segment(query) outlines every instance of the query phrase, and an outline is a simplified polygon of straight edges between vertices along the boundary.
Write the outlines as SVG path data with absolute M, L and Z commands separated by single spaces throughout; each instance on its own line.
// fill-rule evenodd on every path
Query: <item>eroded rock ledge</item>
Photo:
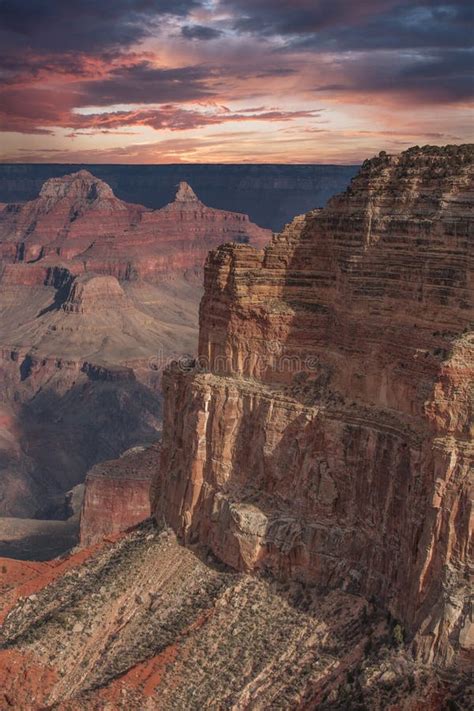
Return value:
M 468 575 L 471 509 L 472 426 L 472 264 L 471 259 L 474 146 L 412 148 L 398 156 L 381 155 L 365 163 L 345 194 L 332 199 L 326 208 L 296 219 L 262 252 L 245 245 L 226 245 L 209 254 L 205 277 L 205 294 L 201 305 L 199 358 L 195 370 L 175 366 L 165 374 L 164 385 L 166 403 L 160 475 L 154 485 L 155 517 L 168 522 L 183 539 L 207 544 L 221 560 L 242 571 L 269 569 L 280 578 L 302 580 L 326 588 L 339 587 L 377 600 L 402 621 L 413 641 L 414 651 L 426 660 L 465 665 L 472 640 L 468 598 Z

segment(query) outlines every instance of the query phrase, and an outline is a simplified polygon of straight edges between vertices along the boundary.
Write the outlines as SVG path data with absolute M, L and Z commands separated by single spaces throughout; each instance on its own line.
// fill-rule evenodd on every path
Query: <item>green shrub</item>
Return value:
M 397 623 L 393 628 L 392 637 L 395 646 L 399 647 L 403 644 L 404 640 L 404 634 L 403 629 L 401 625 Z

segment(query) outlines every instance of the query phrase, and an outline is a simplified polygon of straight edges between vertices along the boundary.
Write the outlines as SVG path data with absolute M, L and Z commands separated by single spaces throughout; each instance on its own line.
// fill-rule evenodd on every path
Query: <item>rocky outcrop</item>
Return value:
M 243 212 L 249 215 L 252 221 L 277 232 L 296 214 L 303 213 L 314 207 L 322 207 L 331 196 L 344 190 L 358 169 L 356 165 L 329 165 L 213 164 L 145 165 L 114 165 L 96 164 L 88 168 L 94 175 L 111 186 L 118 197 L 129 203 L 139 203 L 153 209 L 161 208 L 172 200 L 176 184 L 184 180 L 193 187 L 204 202 L 222 210 Z M 5 203 L 25 202 L 35 198 L 46 180 L 64 175 L 64 166 L 51 164 L 2 164 L 0 166 L 0 199 Z M 79 171 L 84 166 L 72 165 L 68 167 L 73 172 Z
M 142 278 L 151 280 L 198 269 L 202 266 L 208 250 L 225 241 L 250 242 L 262 246 L 271 236 L 271 232 L 251 223 L 247 215 L 208 208 L 204 205 L 184 181 L 179 184 L 175 200 L 160 210 L 153 210 L 119 200 L 108 185 L 84 169 L 79 172 L 46 181 L 37 199 L 21 205 L 9 205 L 0 212 L 0 257 L 6 262 L 52 262 L 56 260 L 70 262 L 72 271 L 76 273 L 83 271 L 111 275 L 123 280 Z M 38 270 L 29 272 L 30 277 L 37 273 L 40 284 L 43 275 Z
M 87 473 L 80 525 L 80 545 L 86 547 L 101 541 L 105 537 L 121 532 L 139 523 L 150 516 L 150 482 L 159 464 L 159 445 L 154 445 L 147 448 L 142 447 L 134 448 L 126 452 L 118 459 L 97 464 Z
M 77 551 L 66 558 L 25 570 L 7 561 L 5 567 L 10 581 L 0 600 L 0 675 L 2 682 L 0 701 L 7 708 L 57 708 L 63 711 L 87 711 L 108 708 L 127 711 L 223 708 L 266 710 L 270 708 L 344 711 L 355 706 L 373 711 L 412 711 L 470 707 L 467 673 L 445 680 L 415 660 L 398 640 L 400 631 L 375 605 L 358 596 L 337 589 L 319 595 L 317 588 L 292 581 L 289 585 L 264 576 L 238 574 L 198 549 L 180 547 L 171 531 L 154 528 L 149 520 L 125 535 L 117 534 L 99 545 Z
M 383 154 L 365 163 L 346 193 L 332 199 L 326 208 L 296 219 L 262 252 L 247 246 L 224 246 L 209 255 L 205 276 L 205 294 L 201 304 L 199 360 L 168 369 L 164 379 L 165 411 L 160 474 L 154 485 L 155 515 L 164 518 L 185 541 L 206 544 L 221 560 L 242 571 L 267 570 L 286 580 L 298 580 L 326 588 L 341 588 L 377 601 L 402 622 L 417 654 L 425 660 L 465 665 L 471 642 L 467 573 L 470 560 L 471 518 L 473 334 L 468 331 L 472 312 L 472 229 L 474 146 L 417 147 L 395 156 Z

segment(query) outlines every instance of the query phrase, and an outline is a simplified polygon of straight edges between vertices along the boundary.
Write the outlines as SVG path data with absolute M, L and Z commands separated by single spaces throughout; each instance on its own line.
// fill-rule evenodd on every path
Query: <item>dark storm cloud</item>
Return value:
M 390 53 L 378 53 L 376 61 L 371 53 L 361 56 L 356 63 L 353 59 L 342 60 L 338 59 L 333 68 L 328 67 L 328 76 L 333 72 L 334 81 L 318 85 L 316 91 L 326 94 L 334 93 L 341 95 L 345 93 L 391 94 L 406 95 L 407 99 L 414 104 L 425 103 L 452 103 L 474 99 L 474 84 L 471 70 L 474 60 L 474 52 L 470 50 L 447 50 L 408 58 L 400 57 L 398 62 L 394 63 Z
M 464 48 L 472 45 L 473 27 L 473 5 L 459 1 L 442 4 L 433 2 L 411 3 L 401 3 L 381 14 L 375 13 L 362 21 L 313 32 L 302 32 L 296 37 L 290 39 L 287 45 L 288 50 L 309 49 L 320 52 L 336 51 L 340 52 L 379 49 L 387 49 Z
M 248 32 L 266 35 L 297 35 L 318 32 L 326 28 L 336 27 L 360 21 L 374 13 L 383 12 L 397 4 L 397 0 L 360 0 L 351 2 L 346 0 L 221 0 L 220 6 L 235 15 L 234 28 L 243 32 Z
M 0 50 L 0 88 L 9 84 L 13 85 L 33 81 L 48 75 L 72 77 L 76 80 L 90 76 L 91 70 L 88 66 L 88 56 L 79 53 L 47 54 L 48 53 L 35 54 L 25 51 L 18 53 L 6 53 Z M 118 53 L 107 52 L 100 56 L 100 62 L 111 62 L 121 57 Z
M 98 0 L 0 0 L 0 45 L 4 49 L 31 49 L 37 51 L 59 52 L 74 50 L 83 51 L 96 51 L 110 47 L 128 47 L 150 33 L 161 16 L 166 15 L 186 16 L 190 11 L 201 4 L 196 0 L 114 0 L 110 2 L 102 2 Z
M 222 35 L 221 31 L 211 27 L 200 25 L 186 25 L 181 28 L 181 33 L 186 39 L 207 41 L 215 39 Z
M 208 84 L 212 71 L 208 67 L 190 66 L 175 68 L 156 68 L 148 62 L 144 61 L 130 66 L 123 66 L 113 69 L 106 78 L 88 82 L 82 85 L 84 93 L 79 105 L 96 105 L 105 106 L 120 103 L 155 103 L 197 100 L 214 96 L 214 92 Z
M 379 48 L 400 47 L 450 46 L 459 47 L 471 42 L 472 30 L 469 26 L 473 18 L 472 0 L 361 0 L 355 3 L 344 0 L 295 0 L 291 1 L 259 0 L 221 0 L 221 5 L 235 15 L 234 30 L 268 36 L 277 35 L 289 38 L 290 46 L 306 46 L 319 51 L 341 51 L 375 47 Z

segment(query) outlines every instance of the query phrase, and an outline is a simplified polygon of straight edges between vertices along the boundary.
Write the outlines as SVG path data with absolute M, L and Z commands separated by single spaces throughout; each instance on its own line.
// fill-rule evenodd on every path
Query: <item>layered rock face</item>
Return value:
M 244 212 L 257 224 L 278 231 L 295 215 L 316 207 L 322 207 L 331 196 L 344 190 L 358 169 L 356 165 L 301 165 L 241 164 L 113 165 L 98 164 L 88 167 L 93 174 L 111 186 L 118 197 L 126 202 L 143 204 L 152 209 L 160 208 L 172 200 L 175 185 L 184 180 L 192 185 L 205 204 L 212 205 L 222 210 Z M 36 197 L 44 181 L 54 177 L 61 177 L 65 166 L 42 164 L 2 164 L 0 166 L 0 199 L 5 203 L 25 202 Z M 70 165 L 71 172 L 78 172 L 84 166 Z
M 327 588 L 338 587 L 378 601 L 402 622 L 422 659 L 465 664 L 472 641 L 468 602 L 468 571 L 471 537 L 472 408 L 473 336 L 468 327 L 472 316 L 472 229 L 474 146 L 413 148 L 397 156 L 381 155 L 365 163 L 346 193 L 332 199 L 326 208 L 296 219 L 262 252 L 247 246 L 225 246 L 210 254 L 206 266 L 204 299 L 201 304 L 199 359 L 186 370 L 177 366 L 167 371 L 163 382 L 166 403 L 160 475 L 154 485 L 154 508 L 187 542 L 198 541 L 210 547 L 219 558 L 239 570 L 267 570 L 284 579 L 295 579 Z
M 150 483 L 159 463 L 159 445 L 154 445 L 147 448 L 142 447 L 134 448 L 124 453 L 120 458 L 95 465 L 88 473 L 86 479 L 80 526 L 80 546 L 88 546 L 101 541 L 104 537 L 124 531 L 149 517 L 151 513 L 150 504 Z
M 127 310 L 132 308 L 132 304 L 127 298 L 123 289 L 117 279 L 111 276 L 98 276 L 85 274 L 73 280 L 69 293 L 61 307 L 67 312 L 74 313 L 97 313 L 103 311 L 116 309 Z
M 227 241 L 248 242 L 263 245 L 271 236 L 271 232 L 251 223 L 247 215 L 205 207 L 186 183 L 180 183 L 175 201 L 160 210 L 151 210 L 140 205 L 130 204 L 116 198 L 110 186 L 84 170 L 59 178 L 53 178 L 45 182 L 37 199 L 22 205 L 9 204 L 0 210 L 0 255 L 5 262 L 34 262 L 46 259 L 72 261 L 72 270 L 109 274 L 121 279 L 147 278 L 151 280 L 200 268 L 209 249 Z

